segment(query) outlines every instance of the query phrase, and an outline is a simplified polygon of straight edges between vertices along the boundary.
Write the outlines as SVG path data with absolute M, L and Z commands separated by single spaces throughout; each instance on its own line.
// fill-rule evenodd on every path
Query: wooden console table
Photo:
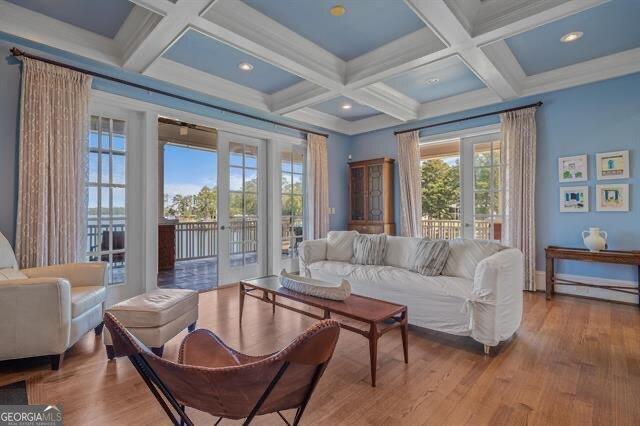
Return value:
M 550 299 L 555 292 L 554 288 L 555 284 L 569 285 L 587 287 L 600 288 L 639 296 L 638 306 L 640 307 L 640 251 L 624 251 L 606 250 L 598 252 L 592 252 L 586 249 L 578 248 L 570 248 L 550 246 L 545 249 L 546 265 L 546 298 Z M 638 287 L 636 288 L 614 285 L 598 285 L 558 278 L 555 273 L 555 261 L 560 259 L 588 262 L 593 262 L 630 265 L 636 265 L 638 269 Z

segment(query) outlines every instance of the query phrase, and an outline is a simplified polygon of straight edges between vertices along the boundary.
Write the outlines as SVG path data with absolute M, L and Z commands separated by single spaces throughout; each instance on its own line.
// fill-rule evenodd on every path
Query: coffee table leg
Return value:
M 404 311 L 401 315 L 401 331 L 403 347 L 404 355 L 404 359 L 405 363 L 408 363 L 408 324 L 407 311 Z
M 272 314 L 275 314 L 276 308 L 276 295 L 274 292 L 272 295 Z
M 377 386 L 376 385 L 376 381 L 377 359 L 377 347 L 378 335 L 377 326 L 375 322 L 370 325 L 369 341 L 370 353 L 371 382 L 373 387 Z
M 241 282 L 239 285 L 239 320 L 240 324 L 242 322 L 243 312 L 245 294 L 245 290 L 244 286 Z

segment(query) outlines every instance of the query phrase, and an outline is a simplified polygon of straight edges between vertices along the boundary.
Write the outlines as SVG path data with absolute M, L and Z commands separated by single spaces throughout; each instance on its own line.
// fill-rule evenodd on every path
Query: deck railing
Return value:
M 450 239 L 462 237 L 462 232 L 463 222 L 460 220 L 450 220 L 444 219 L 440 220 L 436 219 L 422 219 L 422 236 L 431 239 Z M 474 238 L 479 239 L 491 239 L 491 222 L 484 220 L 476 220 L 474 228 Z M 495 229 L 498 224 L 494 224 L 494 236 L 498 236 L 498 229 Z

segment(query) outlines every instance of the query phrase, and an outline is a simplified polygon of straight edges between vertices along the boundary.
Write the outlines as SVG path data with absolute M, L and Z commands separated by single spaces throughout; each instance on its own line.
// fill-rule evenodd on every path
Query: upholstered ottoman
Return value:
M 158 356 L 162 356 L 164 344 L 181 332 L 184 328 L 188 328 L 189 332 L 194 331 L 198 315 L 198 295 L 196 291 L 180 289 L 158 289 L 139 295 L 112 306 L 106 311 L 113 314 L 118 320 L 123 325 L 135 336 Z M 108 358 L 112 360 L 115 356 L 110 335 L 105 329 L 104 341 Z

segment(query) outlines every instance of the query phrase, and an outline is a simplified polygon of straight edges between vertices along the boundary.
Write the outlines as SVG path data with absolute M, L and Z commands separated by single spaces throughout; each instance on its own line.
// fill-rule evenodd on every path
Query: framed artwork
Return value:
M 601 184 L 596 186 L 596 200 L 597 204 L 596 211 L 614 211 L 625 212 L 629 211 L 629 184 Z
M 559 183 L 572 182 L 587 181 L 588 167 L 587 154 L 568 157 L 561 157 L 558 159 L 559 175 Z
M 579 186 L 577 187 L 560 187 L 560 212 L 589 212 L 589 190 L 588 186 Z
M 622 179 L 629 178 L 629 150 L 625 151 L 620 151 L 596 154 L 596 158 L 597 180 Z

